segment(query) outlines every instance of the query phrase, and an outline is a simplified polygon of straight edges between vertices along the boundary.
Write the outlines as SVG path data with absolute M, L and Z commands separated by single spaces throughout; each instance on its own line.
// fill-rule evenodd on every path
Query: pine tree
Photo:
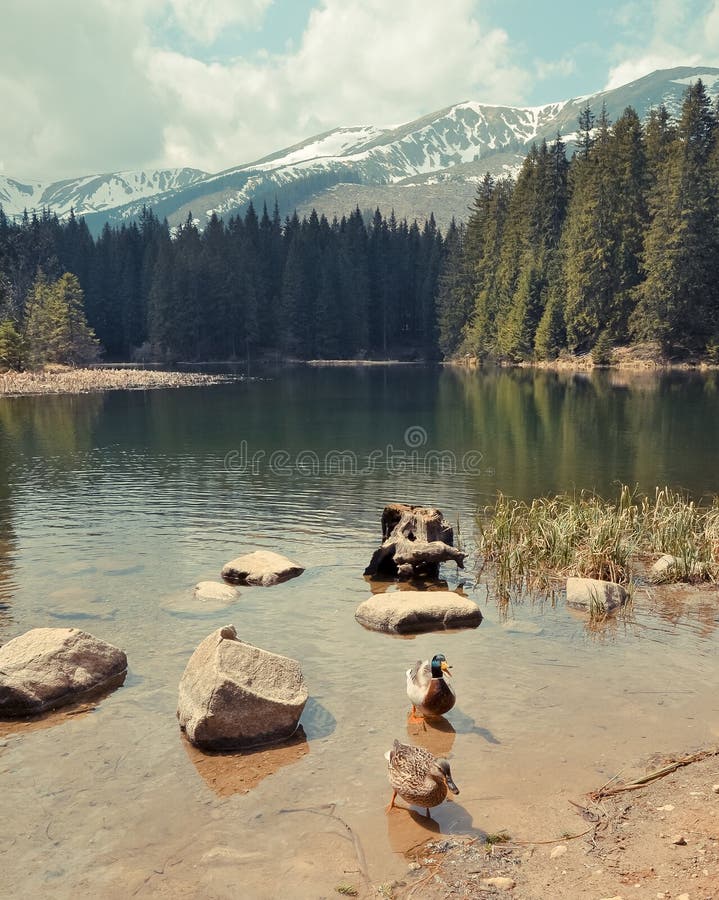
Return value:
M 578 119 L 577 154 L 580 159 L 588 159 L 595 142 L 593 134 L 595 123 L 595 117 L 588 102 L 580 112 Z
M 718 328 L 716 262 L 719 246 L 716 183 L 712 179 L 710 162 L 715 151 L 717 119 L 700 79 L 688 89 L 674 141 L 670 145 L 650 197 L 651 222 L 646 238 L 643 261 L 646 277 L 638 290 L 639 301 L 631 322 L 635 335 L 640 338 L 659 341 L 667 352 L 705 349 Z
M 99 352 L 99 342 L 86 321 L 83 302 L 83 293 L 78 280 L 72 273 L 66 273 L 54 282 L 50 282 L 43 273 L 39 271 L 29 301 L 23 338 L 27 345 L 29 361 L 33 365 L 41 365 L 48 362 L 75 365 L 85 364 L 96 359 Z
M 470 314 L 473 298 L 473 279 L 470 277 L 466 263 L 466 229 L 462 224 L 458 227 L 453 217 L 445 241 L 443 266 L 438 281 L 436 308 L 439 350 L 445 358 L 450 358 L 457 352 L 463 335 L 463 331 Z
M 480 238 L 481 252 L 476 255 L 477 262 L 473 272 L 474 282 L 474 307 L 470 318 L 464 330 L 461 352 L 482 358 L 497 351 L 497 321 L 500 305 L 501 289 L 499 271 L 505 238 L 505 230 L 514 189 L 514 183 L 508 179 L 501 179 L 494 185 L 487 204 L 487 210 Z M 468 225 L 467 242 L 470 247 L 469 266 L 474 258 L 472 250 L 473 238 Z
M 21 371 L 26 366 L 26 343 L 21 333 L 17 330 L 13 321 L 9 320 L 0 321 L 0 368 L 4 368 Z
M 571 351 L 584 351 L 590 349 L 601 329 L 605 327 L 609 316 L 613 292 L 612 274 L 616 241 L 612 217 L 610 128 L 605 108 L 602 110 L 596 139 L 587 152 L 577 155 L 572 170 L 572 198 L 568 209 L 563 241 L 564 275 L 566 298 L 564 313 L 569 347 Z

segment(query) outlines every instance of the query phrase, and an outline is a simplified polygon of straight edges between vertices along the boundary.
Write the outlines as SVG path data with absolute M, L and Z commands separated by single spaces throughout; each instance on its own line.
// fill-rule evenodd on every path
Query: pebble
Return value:
M 719 784 L 714 784 L 712 788 L 712 791 L 715 793 L 719 794 Z
M 674 810 L 674 806 L 670 804 L 666 804 L 662 806 L 656 807 L 657 811 L 670 811 Z
M 676 899 L 677 900 L 690 900 L 690 895 L 687 893 L 683 893 L 679 895 L 678 895 Z
M 498 876 L 496 877 L 484 878 L 481 880 L 481 884 L 489 887 L 495 887 L 501 890 L 511 890 L 516 886 L 516 882 L 511 878 Z
M 560 857 L 564 855 L 567 851 L 566 845 L 561 845 L 554 847 L 550 854 L 550 858 L 555 859 Z
M 687 843 L 686 838 L 682 835 L 676 835 L 672 840 L 673 845 L 685 846 Z
M 420 864 L 416 862 L 411 862 L 408 866 L 408 871 L 415 871 L 421 868 Z

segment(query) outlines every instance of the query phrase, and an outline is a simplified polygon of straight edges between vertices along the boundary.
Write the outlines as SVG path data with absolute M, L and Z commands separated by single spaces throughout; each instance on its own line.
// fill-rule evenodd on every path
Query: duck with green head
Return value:
M 423 661 L 418 660 L 413 667 L 406 672 L 407 682 L 407 694 L 412 704 L 411 721 L 421 721 L 425 718 L 441 717 L 455 705 L 456 697 L 454 690 L 444 676 L 451 677 L 450 667 L 447 663 L 445 655 L 440 653 L 434 655 L 432 659 Z

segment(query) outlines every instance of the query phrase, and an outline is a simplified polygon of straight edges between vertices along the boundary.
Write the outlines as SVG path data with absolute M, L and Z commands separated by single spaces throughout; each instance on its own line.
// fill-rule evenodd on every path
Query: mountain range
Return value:
M 98 232 L 106 222 L 115 225 L 135 219 L 145 205 L 174 226 L 185 220 L 190 212 L 201 227 L 213 212 L 226 218 L 245 209 L 252 199 L 259 212 L 265 202 L 271 210 L 276 200 L 283 216 L 296 209 L 301 216 L 314 208 L 330 217 L 344 215 L 356 206 L 367 212 L 379 207 L 385 215 L 393 208 L 398 218 L 425 220 L 432 211 L 441 228 L 453 217 L 465 220 L 479 181 L 487 171 L 494 175 L 515 174 L 532 142 L 551 141 L 560 133 L 571 149 L 580 112 L 588 103 L 597 116 L 603 105 L 612 121 L 629 105 L 643 118 L 662 103 L 674 117 L 678 115 L 687 86 L 701 77 L 713 98 L 719 94 L 719 69 L 699 66 L 657 71 L 620 87 L 537 107 L 498 106 L 475 101 L 460 102 L 395 128 L 381 128 L 367 125 L 334 129 L 255 161 L 214 174 L 191 168 L 149 170 L 93 175 L 50 183 L 23 183 L 0 173 L 0 203 L 8 217 L 46 208 L 64 218 L 71 212 L 84 216 L 92 232 Z

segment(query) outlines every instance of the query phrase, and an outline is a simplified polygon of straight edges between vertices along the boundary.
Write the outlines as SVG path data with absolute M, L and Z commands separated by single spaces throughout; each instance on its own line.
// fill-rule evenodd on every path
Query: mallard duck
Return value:
M 393 748 L 385 754 L 388 764 L 388 779 L 394 791 L 387 811 L 394 807 L 397 795 L 409 803 L 424 807 L 429 817 L 429 807 L 437 806 L 445 800 L 448 790 L 458 795 L 459 791 L 453 780 L 448 760 L 436 757 L 426 749 L 404 744 L 395 739 Z
M 417 661 L 413 667 L 406 672 L 407 680 L 407 694 L 412 704 L 411 718 L 415 720 L 419 717 L 438 717 L 443 715 L 453 707 L 456 701 L 455 692 L 444 676 L 452 677 L 444 654 L 435 654 L 431 660 Z

